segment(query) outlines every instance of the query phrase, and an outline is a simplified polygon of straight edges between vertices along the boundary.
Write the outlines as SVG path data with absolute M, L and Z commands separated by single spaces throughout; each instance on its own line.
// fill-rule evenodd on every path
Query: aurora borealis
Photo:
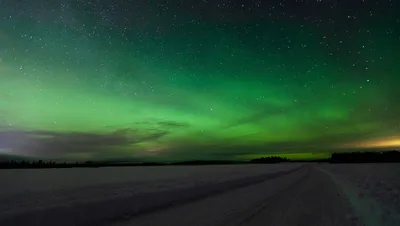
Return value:
M 321 157 L 336 151 L 374 149 L 379 150 L 400 148 L 400 16 L 396 10 L 400 5 L 398 1 L 380 0 L 351 1 L 321 0 L 285 1 L 281 0 L 257 1 L 232 0 L 198 1 L 169 0 L 165 1 L 119 0 L 115 1 L 97 0 L 36 1 L 0 0 L 0 154 L 46 158 L 73 159 L 130 159 L 149 160 L 224 159 L 247 159 L 253 156 L 278 155 L 300 158 Z

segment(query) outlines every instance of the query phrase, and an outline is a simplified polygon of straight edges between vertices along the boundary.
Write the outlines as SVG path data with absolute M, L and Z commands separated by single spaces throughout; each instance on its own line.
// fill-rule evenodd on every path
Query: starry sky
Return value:
M 383 150 L 400 148 L 400 14 L 395 10 L 400 8 L 399 0 L 358 0 L 350 1 L 328 0 L 117 0 L 0 0 L 0 155 L 61 159 L 98 160 L 102 159 L 138 160 L 249 159 L 260 156 L 277 155 L 295 159 L 324 157 L 335 151 Z

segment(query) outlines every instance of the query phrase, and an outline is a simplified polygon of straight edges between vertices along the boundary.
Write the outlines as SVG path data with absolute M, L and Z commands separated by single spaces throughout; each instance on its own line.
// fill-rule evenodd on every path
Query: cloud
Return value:
M 0 131 L 0 150 L 12 150 L 12 153 L 17 155 L 45 157 L 55 157 L 72 154 L 88 154 L 100 156 L 103 154 L 106 155 L 112 155 L 112 152 L 117 152 L 123 149 L 130 148 L 134 150 L 136 145 L 142 142 L 155 141 L 167 135 L 170 132 L 158 130 L 140 131 L 132 129 L 122 129 L 107 133 L 96 133 L 74 132 L 35 131 Z
M 181 122 L 171 121 L 161 121 L 157 123 L 159 126 L 167 128 L 178 128 L 189 127 L 189 124 Z
M 221 128 L 222 129 L 228 129 L 242 125 L 254 123 L 256 123 L 270 117 L 280 114 L 284 113 L 286 113 L 282 111 L 282 107 L 278 109 L 268 110 L 264 109 L 250 115 L 240 118 L 233 122 Z
M 177 128 L 181 128 L 190 127 L 190 124 L 184 122 L 172 121 L 160 121 L 156 119 L 150 119 L 147 121 L 143 121 L 127 123 L 120 125 L 109 126 L 105 126 L 104 128 L 109 129 L 114 129 L 119 130 L 119 128 L 124 127 L 129 127 L 130 130 L 133 130 L 130 128 L 142 127 L 146 127 L 156 129 L 162 129 L 167 130 Z
M 291 105 L 285 105 L 273 103 L 264 103 L 255 106 L 257 106 L 257 107 L 253 114 L 246 115 L 235 120 L 220 129 L 228 129 L 239 126 L 247 124 L 258 123 L 263 123 L 264 120 L 277 116 L 284 115 L 289 115 L 293 113 L 301 111 L 308 108 L 312 103 L 313 102 L 309 102 L 307 103 L 302 103 L 301 106 Z

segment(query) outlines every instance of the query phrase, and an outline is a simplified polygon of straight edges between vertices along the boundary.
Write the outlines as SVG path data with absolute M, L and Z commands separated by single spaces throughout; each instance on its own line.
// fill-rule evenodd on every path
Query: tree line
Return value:
M 400 151 L 385 151 L 383 152 L 353 152 L 333 153 L 330 158 L 313 160 L 291 160 L 287 158 L 276 156 L 265 157 L 253 159 L 247 162 L 243 161 L 208 160 L 199 160 L 175 162 L 171 163 L 151 162 L 131 163 L 109 162 L 95 162 L 91 161 L 81 162 L 62 162 L 39 160 L 30 161 L 26 160 L 17 161 L 17 160 L 6 161 L 0 162 L 0 169 L 33 168 L 64 168 L 87 167 L 101 167 L 124 166 L 154 166 L 177 165 L 213 165 L 236 164 L 244 164 L 248 163 L 253 164 L 269 164 L 274 163 L 297 162 L 317 162 L 340 163 L 381 163 L 400 162 Z
M 332 163 L 381 163 L 400 162 L 400 152 L 398 151 L 385 151 L 383 152 L 357 152 L 333 153 L 330 159 L 331 164 Z

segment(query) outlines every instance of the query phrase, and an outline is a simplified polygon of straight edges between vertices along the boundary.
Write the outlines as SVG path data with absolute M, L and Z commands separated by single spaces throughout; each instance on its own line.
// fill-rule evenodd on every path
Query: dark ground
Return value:
M 65 198 L 55 206 L 45 206 L 31 211 L 29 207 L 22 211 L 23 207 L 19 205 L 14 214 L 5 202 L 1 204 L 6 208 L 0 215 L 0 226 L 39 225 L 112 225 L 138 226 L 147 225 L 151 226 L 164 225 L 218 225 L 222 226 L 247 225 L 278 225 L 282 226 L 301 225 L 310 226 L 315 225 L 334 226 L 360 225 L 354 215 L 346 198 L 328 175 L 318 169 L 318 164 L 308 164 L 277 172 L 269 173 L 221 182 L 201 185 L 195 187 L 144 193 L 136 193 L 132 190 L 123 196 L 119 194 L 105 198 L 89 200 L 82 202 L 66 202 Z M 28 197 L 38 203 L 45 197 L 52 196 L 51 192 L 47 192 L 34 197 Z M 122 190 L 118 187 L 111 190 L 117 192 Z M 13 198 L 9 204 L 20 201 Z M 81 193 L 81 189 L 74 192 Z M 54 197 L 52 201 L 58 201 Z M 80 196 L 69 196 L 78 198 Z
M 267 180 L 261 183 L 225 193 L 221 195 L 207 198 L 199 201 L 183 205 L 142 216 L 134 217 L 126 222 L 121 222 L 116 225 L 136 226 L 153 225 L 212 225 L 229 226 L 240 225 L 257 226 L 255 225 L 306 226 L 334 226 L 361 225 L 353 214 L 348 202 L 340 190 L 328 176 L 313 166 L 307 166 L 290 174 L 277 178 Z

